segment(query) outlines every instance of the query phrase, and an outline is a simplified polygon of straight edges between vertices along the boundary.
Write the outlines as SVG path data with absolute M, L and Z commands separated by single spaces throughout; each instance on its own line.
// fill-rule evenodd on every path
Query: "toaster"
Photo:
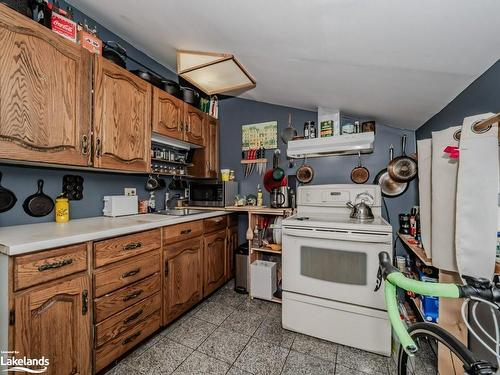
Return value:
M 104 196 L 104 202 L 103 215 L 113 217 L 131 215 L 138 214 L 138 196 L 132 196 L 118 195 L 116 196 Z

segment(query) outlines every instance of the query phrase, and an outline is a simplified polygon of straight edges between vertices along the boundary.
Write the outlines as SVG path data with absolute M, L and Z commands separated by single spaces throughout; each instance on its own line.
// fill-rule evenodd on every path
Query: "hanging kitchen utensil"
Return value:
M 280 151 L 281 150 L 277 149 L 274 151 L 273 160 L 273 172 L 272 176 L 275 181 L 280 181 L 284 178 L 285 174 L 285 171 L 279 166 L 280 162 Z
M 406 148 L 407 138 L 406 134 L 402 136 L 402 152 L 401 156 L 395 158 L 388 164 L 387 170 L 390 176 L 394 181 L 401 182 L 408 182 L 412 180 L 416 177 L 418 171 L 417 168 L 417 161 L 406 155 Z
M 291 118 L 292 117 L 291 113 L 289 113 L 288 124 L 287 128 L 284 129 L 281 136 L 282 141 L 286 144 L 290 141 L 293 140 L 294 137 L 297 136 L 297 131 L 296 129 L 292 127 Z
M 296 177 L 299 182 L 303 184 L 307 184 L 311 182 L 313 180 L 314 176 L 314 170 L 310 165 L 306 164 L 306 159 L 304 159 L 304 164 L 297 169 L 296 173 Z
M 154 191 L 158 189 L 159 187 L 159 182 L 157 178 L 150 174 L 145 184 L 145 190 L 151 192 L 149 191 Z
M 380 185 L 382 194 L 385 197 L 391 198 L 399 196 L 405 193 L 408 188 L 408 183 L 404 182 L 398 182 L 392 179 L 389 174 L 386 167 L 377 174 L 374 180 L 374 184 Z M 390 153 L 390 160 L 393 161 L 394 150 L 392 144 L 389 149 Z
M 358 154 L 358 164 L 351 172 L 351 179 L 354 183 L 359 184 L 363 184 L 367 182 L 370 176 L 370 174 L 367 168 L 362 166 L 361 157 L 361 155 L 359 151 Z
M 37 183 L 38 189 L 36 193 L 26 198 L 23 204 L 23 208 L 26 213 L 31 216 L 36 217 L 42 217 L 47 215 L 53 210 L 54 206 L 54 202 L 51 197 L 43 193 L 43 187 L 44 181 L 40 178 Z
M 0 213 L 5 212 L 9 210 L 14 206 L 17 201 L 17 199 L 14 193 L 10 190 L 5 188 L 0 185 Z M 0 183 L 2 178 L 2 173 L 0 171 Z
M 68 200 L 81 200 L 83 197 L 83 184 L 84 180 L 82 176 L 76 175 L 64 175 L 63 178 L 62 191 Z

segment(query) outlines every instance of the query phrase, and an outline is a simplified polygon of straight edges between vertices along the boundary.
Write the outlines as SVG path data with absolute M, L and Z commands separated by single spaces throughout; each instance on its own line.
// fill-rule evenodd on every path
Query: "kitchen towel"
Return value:
M 483 277 L 491 279 L 494 271 L 495 263 L 497 232 L 497 209 L 499 186 L 499 160 L 498 137 L 498 125 L 494 124 L 489 130 L 482 133 L 473 132 L 473 124 L 494 115 L 492 112 L 465 118 L 463 124 L 460 142 L 459 168 L 457 182 L 456 225 L 456 250 L 457 262 L 460 274 L 475 277 Z
M 428 258 L 432 258 L 431 245 L 431 190 L 432 152 L 432 139 L 417 140 L 418 172 L 419 200 L 421 239 L 424 250 Z
M 442 131 L 432 132 L 432 169 L 431 173 L 432 187 L 431 199 L 432 203 L 431 212 L 431 240 L 432 258 L 433 266 L 443 270 L 457 272 L 458 270 L 455 250 L 456 188 L 458 168 L 458 159 L 451 159 L 448 154 L 444 153 L 444 149 L 448 146 L 458 146 L 457 132 L 461 129 L 461 126 L 457 126 L 448 128 Z

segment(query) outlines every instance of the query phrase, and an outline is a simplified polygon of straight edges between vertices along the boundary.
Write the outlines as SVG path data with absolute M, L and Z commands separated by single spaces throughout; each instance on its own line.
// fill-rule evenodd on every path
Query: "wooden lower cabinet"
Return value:
M 164 292 L 164 324 L 173 320 L 201 300 L 203 293 L 202 273 L 203 275 L 202 262 L 203 251 L 202 242 L 202 236 L 196 238 L 180 242 L 165 247 Z
M 15 321 L 14 328 L 14 350 L 19 352 L 16 357 L 40 358 L 43 356 L 49 359 L 50 363 L 45 374 L 64 375 L 77 374 L 86 375 L 91 373 L 91 362 L 90 357 L 92 340 L 89 301 L 90 281 L 88 275 L 82 275 L 27 290 L 14 296 Z
M 210 294 L 222 285 L 226 280 L 226 265 L 227 261 L 226 246 L 226 228 L 205 236 L 204 241 L 204 289 L 203 293 L 205 297 Z

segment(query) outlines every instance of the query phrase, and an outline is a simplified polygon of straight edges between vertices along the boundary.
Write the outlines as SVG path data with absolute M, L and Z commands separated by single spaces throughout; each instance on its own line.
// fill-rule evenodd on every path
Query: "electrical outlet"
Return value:
M 137 194 L 136 189 L 137 188 L 124 188 L 124 192 L 125 196 L 135 196 Z

